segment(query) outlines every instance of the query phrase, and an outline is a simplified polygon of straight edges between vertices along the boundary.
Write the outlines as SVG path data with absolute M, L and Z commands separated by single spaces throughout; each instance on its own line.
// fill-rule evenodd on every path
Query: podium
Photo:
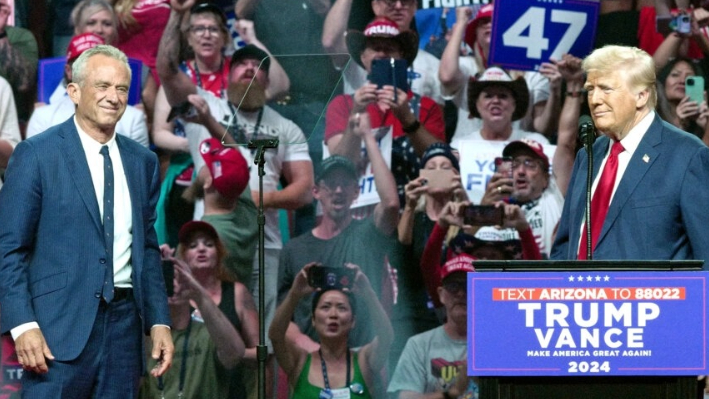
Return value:
M 598 399 L 618 398 L 627 399 L 691 399 L 702 398 L 701 387 L 705 382 L 698 382 L 696 375 L 681 375 L 663 376 L 659 375 L 585 376 L 527 376 L 523 375 L 507 376 L 488 376 L 479 376 L 480 399 L 567 399 L 571 398 Z M 635 272 L 642 271 L 683 272 L 702 271 L 703 261 L 476 261 L 474 266 L 477 272 L 504 272 L 513 277 L 516 272 L 570 272 L 582 274 L 590 274 L 604 272 Z M 471 310 L 469 306 L 469 318 Z

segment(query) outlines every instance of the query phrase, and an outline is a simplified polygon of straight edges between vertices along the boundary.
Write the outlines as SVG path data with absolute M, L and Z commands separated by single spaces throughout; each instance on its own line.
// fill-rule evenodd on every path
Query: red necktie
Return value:
M 619 141 L 615 141 L 611 149 L 611 152 L 605 164 L 598 184 L 592 198 L 591 205 L 592 251 L 594 250 L 608 210 L 615 182 L 618 169 L 618 155 L 625 150 Z M 587 253 L 587 224 L 585 223 L 583 228 L 578 255 L 578 259 L 585 260 Z

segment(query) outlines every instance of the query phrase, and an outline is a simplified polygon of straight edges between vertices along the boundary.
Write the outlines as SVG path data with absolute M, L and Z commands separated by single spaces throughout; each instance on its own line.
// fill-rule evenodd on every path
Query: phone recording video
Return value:
M 473 205 L 465 208 L 463 216 L 464 224 L 472 226 L 502 226 L 504 219 L 504 207 L 496 207 L 493 205 Z
M 346 288 L 351 288 L 354 281 L 355 273 L 352 269 L 345 267 L 312 266 L 308 271 L 308 282 L 311 287 L 324 289 L 329 288 L 339 289 Z
M 407 76 L 408 72 L 407 70 L 408 66 L 406 60 L 390 58 L 388 59 L 376 59 L 372 60 L 371 72 L 369 76 L 369 81 L 377 85 L 377 88 L 381 88 L 386 85 L 390 85 L 400 89 L 406 92 L 409 90 Z

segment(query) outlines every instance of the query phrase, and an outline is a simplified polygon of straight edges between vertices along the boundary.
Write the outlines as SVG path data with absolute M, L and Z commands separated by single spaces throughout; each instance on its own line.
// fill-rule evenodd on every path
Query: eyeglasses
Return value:
M 403 7 L 409 7 L 415 4 L 416 4 L 416 0 L 378 0 L 384 2 L 387 6 L 391 7 L 395 7 L 397 2 L 400 2 Z
M 209 26 L 199 25 L 197 26 L 193 26 L 190 28 L 191 32 L 195 33 L 195 34 L 200 36 L 204 36 L 207 31 L 211 35 L 217 35 L 221 30 L 219 27 L 215 26 Z
M 442 284 L 443 288 L 447 291 L 452 294 L 456 294 L 462 291 L 467 292 L 467 285 L 465 281 L 447 281 Z
M 525 170 L 532 171 L 536 171 L 540 169 L 541 165 L 537 161 L 530 159 L 518 160 L 520 159 L 516 159 L 512 161 L 512 168 L 513 170 L 517 169 L 520 165 L 523 165 Z

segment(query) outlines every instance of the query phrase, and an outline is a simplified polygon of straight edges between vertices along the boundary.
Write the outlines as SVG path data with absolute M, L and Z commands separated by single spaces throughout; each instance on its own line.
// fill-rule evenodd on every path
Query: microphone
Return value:
M 587 151 L 589 152 L 594 142 L 596 137 L 595 128 L 592 118 L 588 115 L 583 114 L 579 119 L 579 134 L 582 142 Z
M 586 240 L 587 247 L 586 260 L 592 260 L 592 234 L 590 221 L 591 217 L 592 186 L 593 180 L 592 174 L 593 172 L 593 154 L 592 147 L 595 140 L 595 128 L 591 116 L 583 114 L 579 119 L 579 134 L 588 156 L 586 184 L 586 207 L 585 211 L 586 229 L 586 237 L 581 237 L 580 240 Z

